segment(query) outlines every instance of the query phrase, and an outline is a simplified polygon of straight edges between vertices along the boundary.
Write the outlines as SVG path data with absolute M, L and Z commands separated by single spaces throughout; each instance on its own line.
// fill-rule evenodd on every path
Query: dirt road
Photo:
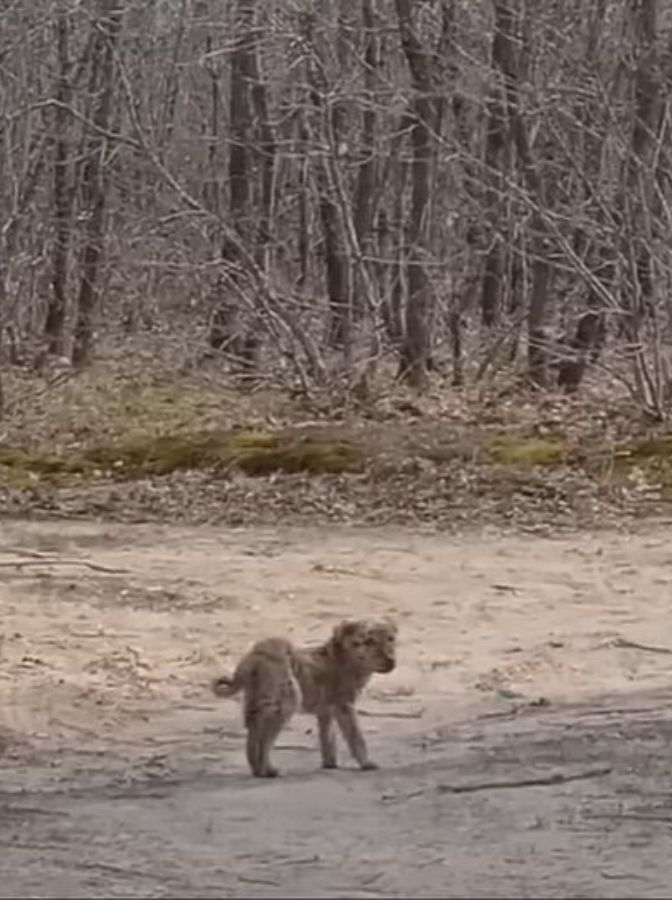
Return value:
M 672 546 L 665 526 L 630 535 L 587 534 L 555 540 L 497 534 L 454 537 L 398 531 L 243 531 L 73 523 L 3 522 L 0 537 L 0 897 L 185 896 L 665 897 L 671 883 L 672 776 L 670 772 L 672 625 L 670 602 Z M 377 773 L 319 772 L 312 722 L 298 717 L 281 739 L 278 759 L 286 775 L 275 783 L 255 783 L 244 768 L 239 707 L 210 697 L 206 684 L 262 633 L 288 633 L 298 640 L 321 638 L 344 615 L 393 614 L 401 624 L 399 669 L 373 682 L 361 704 L 372 754 L 384 767 Z

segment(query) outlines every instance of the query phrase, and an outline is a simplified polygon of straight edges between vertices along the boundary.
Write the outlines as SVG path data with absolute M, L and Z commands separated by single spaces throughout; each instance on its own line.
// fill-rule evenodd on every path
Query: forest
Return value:
M 204 355 L 220 354 L 248 378 L 268 371 L 305 389 L 334 380 L 348 390 L 365 391 L 381 369 L 421 390 L 437 370 L 458 387 L 509 367 L 534 386 L 579 391 L 587 369 L 619 381 L 645 411 L 662 419 L 669 397 L 670 82 L 672 70 L 668 5 L 661 0 L 310 0 L 96 0 L 6 0 L 0 13 L 0 318 L 3 371 L 20 359 L 53 355 L 85 368 L 95 350 L 96 336 L 118 326 L 133 332 L 159 320 L 198 327 Z

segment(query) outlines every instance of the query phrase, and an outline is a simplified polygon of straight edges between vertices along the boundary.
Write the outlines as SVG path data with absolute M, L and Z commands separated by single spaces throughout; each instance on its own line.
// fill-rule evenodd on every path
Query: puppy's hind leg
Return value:
M 279 774 L 277 768 L 270 762 L 270 755 L 276 740 L 282 730 L 288 723 L 298 709 L 301 701 L 300 688 L 296 679 L 290 671 L 287 678 L 281 685 L 274 698 L 265 704 L 262 715 L 259 720 L 260 764 L 261 772 L 263 777 L 275 777 Z
M 267 708 L 259 717 L 257 724 L 257 734 L 258 770 L 254 773 L 259 777 L 273 778 L 278 776 L 279 770 L 270 762 L 270 755 L 276 740 L 287 720 L 281 708 Z
M 324 713 L 317 716 L 318 720 L 319 739 L 322 763 L 322 767 L 328 769 L 333 769 L 338 767 L 337 759 L 333 717 L 331 713 Z
M 250 691 L 245 698 L 244 721 L 247 732 L 246 749 L 247 760 L 252 774 L 256 777 L 267 777 L 268 746 L 269 724 L 273 719 L 276 704 L 271 701 L 258 699 Z
M 251 720 L 247 725 L 247 734 L 246 753 L 249 766 L 252 773 L 255 777 L 263 777 L 262 766 L 262 749 L 259 737 L 257 723 Z

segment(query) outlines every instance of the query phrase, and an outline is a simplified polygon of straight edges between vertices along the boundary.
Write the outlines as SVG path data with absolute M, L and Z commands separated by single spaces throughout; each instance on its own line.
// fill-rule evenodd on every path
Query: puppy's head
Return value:
M 335 627 L 332 640 L 338 653 L 359 671 L 369 673 L 390 673 L 396 666 L 396 647 L 397 627 L 391 620 L 346 620 Z

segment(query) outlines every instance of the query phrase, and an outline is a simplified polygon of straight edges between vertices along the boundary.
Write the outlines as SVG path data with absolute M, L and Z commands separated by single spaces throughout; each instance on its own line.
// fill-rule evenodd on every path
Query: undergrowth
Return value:
M 438 471 L 447 466 L 488 466 L 517 477 L 556 469 L 582 468 L 600 478 L 624 478 L 635 468 L 666 491 L 672 492 L 672 435 L 659 433 L 638 438 L 619 435 L 602 410 L 587 416 L 585 409 L 568 401 L 493 401 L 442 391 L 413 401 L 412 415 L 403 394 L 391 394 L 348 416 L 308 417 L 302 403 L 270 391 L 247 392 L 186 378 L 126 377 L 101 366 L 57 387 L 38 390 L 34 384 L 25 384 L 23 397 L 17 388 L 13 413 L 4 420 L 0 434 L 0 486 L 20 488 L 44 484 L 57 486 L 114 478 L 128 479 L 167 475 L 177 471 L 207 470 L 219 478 L 236 469 L 252 476 L 298 472 L 319 475 L 398 472 L 409 460 L 423 460 Z M 553 427 L 539 435 L 538 421 L 551 417 Z

